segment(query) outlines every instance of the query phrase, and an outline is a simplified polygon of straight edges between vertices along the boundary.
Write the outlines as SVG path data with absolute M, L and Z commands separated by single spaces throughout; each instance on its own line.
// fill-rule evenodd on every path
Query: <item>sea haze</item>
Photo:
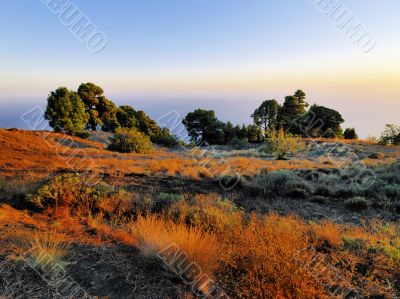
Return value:
M 285 95 L 258 93 L 248 93 L 214 94 L 200 93 L 196 95 L 192 94 L 150 93 L 132 93 L 128 94 L 110 94 L 106 96 L 119 105 L 131 105 L 137 110 L 144 110 L 152 119 L 161 120 L 161 125 L 176 123 L 189 112 L 198 108 L 215 110 L 217 117 L 223 121 L 230 121 L 234 124 L 251 123 L 250 115 L 259 104 L 265 99 L 276 98 L 281 104 Z M 309 97 L 308 102 L 312 104 L 317 103 L 338 110 L 346 121 L 342 128 L 355 127 L 360 137 L 365 138 L 369 135 L 379 136 L 387 123 L 398 124 L 398 111 L 400 111 L 400 102 L 393 99 L 364 99 L 362 103 L 358 101 L 351 101 L 344 98 L 338 100 L 336 96 L 314 94 Z M 32 119 L 29 123 L 29 117 L 22 117 L 30 111 L 34 111 L 36 118 L 39 111 L 44 111 L 47 96 L 33 96 L 31 97 L 0 97 L 0 127 L 9 128 L 32 129 Z M 44 123 L 38 121 L 42 129 Z M 169 119 L 165 120 L 167 114 Z

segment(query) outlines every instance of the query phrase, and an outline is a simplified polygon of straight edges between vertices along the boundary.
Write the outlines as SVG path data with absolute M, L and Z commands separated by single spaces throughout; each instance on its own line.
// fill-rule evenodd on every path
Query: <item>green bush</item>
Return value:
M 245 140 L 237 138 L 233 138 L 228 144 L 229 146 L 236 150 L 241 150 L 248 149 L 250 146 L 249 142 Z
M 363 197 L 352 197 L 354 198 L 350 198 L 345 201 L 345 206 L 350 209 L 357 211 L 361 211 L 367 209 L 370 205 L 370 201 L 366 199 Z
M 392 200 L 400 200 L 400 185 L 386 185 L 388 186 L 384 186 L 382 190 L 386 196 L 387 197 Z
M 68 207 L 71 211 L 88 212 L 111 212 L 109 207 L 107 207 L 102 203 L 105 201 L 113 201 L 108 204 L 111 206 L 116 206 L 116 199 L 122 196 L 123 191 L 116 190 L 111 186 L 104 183 L 100 183 L 90 186 L 86 184 L 84 178 L 76 174 L 67 174 L 65 175 L 61 175 L 54 178 L 39 188 L 37 192 L 32 195 L 28 195 L 29 202 L 39 209 L 45 209 L 51 207 Z M 102 207 L 104 207 L 104 211 L 102 211 Z
M 344 132 L 344 138 L 347 139 L 358 139 L 358 136 L 354 128 L 347 128 Z
M 253 182 L 253 186 L 261 190 L 265 194 L 276 196 L 285 196 L 304 198 L 307 196 L 311 189 L 309 184 L 304 180 L 293 172 L 284 170 L 274 172 L 270 173 L 264 172 L 258 175 Z
M 171 205 L 170 209 L 168 211 L 168 216 L 176 221 L 185 221 L 187 225 L 201 226 L 207 230 L 212 231 L 222 231 L 234 225 L 241 220 L 242 212 L 232 201 L 221 199 L 217 194 L 211 194 L 205 195 L 199 194 L 194 197 L 185 197 Z
M 180 144 L 179 140 L 175 137 L 171 135 L 157 135 L 159 136 L 155 136 L 151 137 L 151 141 L 155 143 L 156 144 L 170 148 L 178 147 Z
M 321 196 L 316 195 L 316 196 L 311 197 L 310 201 L 316 203 L 320 204 L 324 204 L 328 203 L 329 199 L 327 197 Z
M 111 143 L 108 148 L 111 150 L 120 152 L 125 153 L 132 153 L 130 152 L 142 153 L 142 154 L 151 152 L 152 148 L 152 142 L 150 141 L 150 137 L 146 136 L 145 134 L 134 129 L 118 129 L 117 131 L 111 139 Z
M 277 132 L 273 131 L 269 133 L 269 138 L 266 139 L 263 145 L 259 149 L 261 152 L 275 156 L 277 160 L 282 160 L 286 159 L 291 155 L 298 153 L 307 149 L 305 141 L 301 138 L 285 133 L 282 129 Z
M 81 139 L 86 139 L 90 137 L 90 133 L 87 131 L 79 131 L 81 132 L 77 132 L 76 135 L 78 137 L 83 138 Z

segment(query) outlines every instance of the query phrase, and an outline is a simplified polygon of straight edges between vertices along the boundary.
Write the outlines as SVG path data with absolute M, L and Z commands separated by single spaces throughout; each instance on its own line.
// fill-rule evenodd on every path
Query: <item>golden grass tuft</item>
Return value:
M 34 265 L 39 267 L 43 269 L 49 269 L 60 270 L 64 269 L 65 265 L 65 261 L 63 260 L 66 255 L 68 251 L 69 245 L 64 236 L 53 232 L 42 232 L 36 231 L 29 240 L 29 251 L 28 258 L 30 258 Z
M 209 283 L 218 264 L 218 260 L 219 248 L 217 239 L 213 234 L 203 231 L 198 227 L 189 227 L 182 223 L 177 224 L 171 221 L 162 219 L 155 216 L 149 216 L 145 217 L 139 217 L 136 222 L 132 223 L 131 228 L 132 234 L 137 241 L 137 245 L 141 252 L 145 257 L 159 260 L 167 271 L 177 276 L 189 284 L 193 285 L 203 292 L 207 292 L 210 286 Z

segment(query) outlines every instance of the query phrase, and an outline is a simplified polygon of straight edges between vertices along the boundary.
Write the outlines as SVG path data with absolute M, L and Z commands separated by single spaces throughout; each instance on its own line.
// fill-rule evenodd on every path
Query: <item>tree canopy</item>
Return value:
M 278 116 L 277 118 L 279 127 L 284 129 L 285 132 L 293 134 L 301 134 L 301 131 L 296 121 L 304 115 L 306 111 L 306 109 L 309 105 L 305 100 L 307 95 L 301 90 L 297 90 L 293 95 L 285 97 L 285 100 L 283 104 L 280 108 L 278 112 Z
M 272 130 L 276 128 L 277 123 L 278 111 L 280 107 L 277 101 L 273 99 L 274 100 L 267 100 L 262 103 L 254 112 L 251 116 L 253 119 L 254 124 L 259 127 L 263 130 L 264 134 L 266 133 L 267 129 Z
M 308 112 L 304 114 L 302 118 L 298 121 L 302 129 L 302 135 L 305 137 L 322 137 L 331 138 L 340 137 L 343 135 L 343 131 L 341 125 L 344 121 L 341 115 L 338 111 L 322 106 L 314 104 L 310 108 Z
M 88 116 L 85 112 L 85 108 L 83 103 L 76 92 L 68 90 L 66 87 L 61 87 L 56 90 L 51 92 L 47 100 L 47 106 L 44 117 L 49 121 L 49 125 L 57 132 L 66 132 L 67 134 L 74 135 L 84 130 L 86 124 L 88 120 Z

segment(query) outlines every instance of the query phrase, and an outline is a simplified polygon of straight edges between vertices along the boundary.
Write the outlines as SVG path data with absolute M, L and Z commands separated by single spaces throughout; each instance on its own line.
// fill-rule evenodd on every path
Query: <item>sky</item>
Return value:
M 338 27 L 333 15 L 324 14 L 323 3 L 332 0 L 240 0 L 145 0 L 98 1 L 68 0 L 14 0 L 2 2 L 0 13 L 0 127 L 25 127 L 20 116 L 34 107 L 45 105 L 48 93 L 62 85 L 76 90 L 80 83 L 91 81 L 103 87 L 107 96 L 118 104 L 130 104 L 157 119 L 174 109 L 184 117 L 187 112 L 199 108 L 215 110 L 220 119 L 236 123 L 251 122 L 250 115 L 263 100 L 275 98 L 280 102 L 297 89 L 304 89 L 309 104 L 318 103 L 338 110 L 346 121 L 344 126 L 355 127 L 362 137 L 379 134 L 387 123 L 400 124 L 400 21 L 398 15 L 400 4 L 399 0 L 337 0 L 337 4 L 347 12 L 375 46 L 367 54 L 358 41 Z M 88 43 L 82 42 L 70 28 L 60 20 L 58 12 L 52 9 L 58 3 L 73 4 L 81 16 L 86 16 L 99 34 L 107 39 L 103 49 L 94 53 Z

